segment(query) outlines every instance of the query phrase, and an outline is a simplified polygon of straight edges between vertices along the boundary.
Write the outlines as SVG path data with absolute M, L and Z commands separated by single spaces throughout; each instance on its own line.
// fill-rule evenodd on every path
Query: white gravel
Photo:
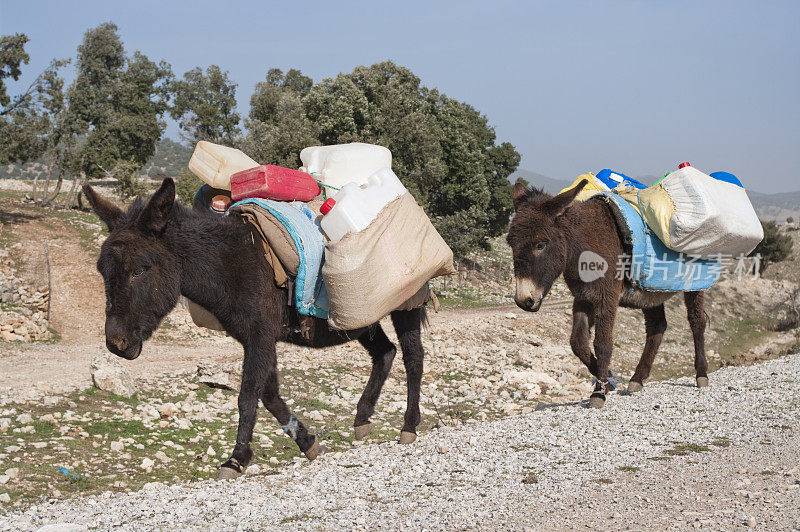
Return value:
M 102 495 L 43 504 L 0 518 L 0 530 L 31 530 L 58 523 L 117 530 L 166 529 L 208 530 L 339 529 L 431 530 L 436 529 L 546 529 L 585 526 L 592 528 L 725 528 L 756 526 L 779 530 L 800 527 L 800 485 L 798 415 L 800 404 L 800 355 L 793 355 L 747 367 L 727 368 L 711 374 L 711 388 L 696 389 L 691 378 L 649 384 L 637 396 L 611 395 L 603 410 L 590 410 L 577 403 L 547 405 L 530 414 L 468 427 L 447 428 L 423 435 L 411 447 L 387 444 L 361 446 L 347 452 L 326 455 L 314 463 L 298 462 L 276 475 L 252 474 L 236 481 L 176 485 L 148 484 L 139 493 Z

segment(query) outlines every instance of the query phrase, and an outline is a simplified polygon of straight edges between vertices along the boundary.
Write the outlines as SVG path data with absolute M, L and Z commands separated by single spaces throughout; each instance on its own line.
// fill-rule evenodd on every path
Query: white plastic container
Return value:
M 390 168 L 384 167 L 367 178 L 367 183 L 360 187 L 355 183 L 347 183 L 333 198 L 327 199 L 321 208 L 322 218 L 320 223 L 323 231 L 328 238 L 330 242 L 337 242 L 346 234 L 350 232 L 358 232 L 368 227 L 386 205 L 407 192 L 399 179 Z
M 315 146 L 304 148 L 299 155 L 303 164 L 300 170 L 311 174 L 317 179 L 330 186 L 340 188 L 349 183 L 353 182 L 359 185 L 366 184 L 368 177 L 380 169 L 386 167 L 391 167 L 392 158 L 390 150 L 381 146 L 363 143 L 352 143 L 347 144 L 324 146 Z
M 214 188 L 226 190 L 231 190 L 230 178 L 232 174 L 259 166 L 259 164 L 241 151 L 237 149 L 204 141 L 198 141 L 188 166 L 190 171 Z
M 750 253 L 763 238 L 762 226 L 744 188 L 709 176 L 686 163 L 682 163 L 677 170 L 671 173 L 658 183 L 639 192 L 639 203 L 648 226 L 659 236 L 666 246 L 676 251 L 705 258 L 713 258 L 719 256 L 737 256 Z

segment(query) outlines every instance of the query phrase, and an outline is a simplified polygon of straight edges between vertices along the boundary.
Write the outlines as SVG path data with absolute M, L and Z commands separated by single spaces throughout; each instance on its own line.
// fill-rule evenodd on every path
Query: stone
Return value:
M 123 366 L 119 359 L 108 353 L 100 353 L 92 358 L 90 366 L 91 375 L 94 386 L 101 390 L 125 397 L 132 397 L 137 391 L 133 378 L 130 374 Z
M 13 467 L 14 468 L 9 468 L 5 470 L 5 474 L 11 479 L 17 479 L 19 476 L 19 468 Z
M 168 419 L 176 415 L 178 411 L 178 409 L 176 405 L 172 403 L 165 403 L 158 406 L 157 410 L 162 418 Z
M 224 364 L 212 362 L 200 362 L 197 367 L 197 372 L 198 382 L 214 387 L 232 390 L 239 391 L 241 384 L 241 366 L 238 364 Z
M 11 478 L 7 475 L 0 475 L 0 485 L 2 485 L 7 484 L 10 479 Z
M 155 457 L 162 462 L 165 463 L 172 461 L 172 458 L 168 457 L 164 452 L 165 451 L 158 451 L 155 453 Z
M 140 466 L 142 469 L 147 470 L 151 469 L 155 463 L 152 459 L 148 458 L 144 458 Z
M 121 441 L 114 441 L 110 443 L 110 448 L 112 451 L 119 452 L 123 451 L 125 447 L 125 443 Z
M 23 413 L 18 416 L 17 415 L 16 421 L 24 425 L 29 424 L 33 422 L 33 419 L 31 415 L 27 413 Z
M 439 445 L 435 448 L 439 454 L 444 454 L 450 452 L 451 448 L 449 446 L 445 445 Z
M 11 502 L 10 501 L 10 497 L 8 493 L 4 493 L 0 494 L 0 502 L 5 503 Z

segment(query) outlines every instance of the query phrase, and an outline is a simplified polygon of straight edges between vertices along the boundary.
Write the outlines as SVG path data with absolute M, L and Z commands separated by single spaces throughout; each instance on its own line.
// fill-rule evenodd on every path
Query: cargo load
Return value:
M 737 256 L 749 254 L 763 238 L 763 229 L 743 186 L 728 179 L 717 179 L 703 173 L 687 163 L 682 163 L 678 170 L 669 174 L 656 184 L 638 192 L 638 201 L 641 214 L 650 228 L 669 249 L 700 257 Z
M 188 166 L 191 172 L 214 188 L 230 191 L 231 187 L 230 179 L 232 174 L 258 166 L 259 164 L 241 151 L 237 149 L 200 140 L 196 145 Z
M 351 182 L 361 185 L 366 184 L 368 178 L 379 169 L 386 167 L 391 168 L 392 158 L 390 150 L 382 146 L 357 142 L 347 144 L 306 147 L 299 153 L 303 166 L 299 169 L 310 174 L 326 185 L 338 189 Z
M 419 297 L 429 280 L 437 276 L 455 274 L 452 252 L 410 193 L 405 193 L 388 204 L 366 228 L 358 232 L 346 232 L 339 241 L 326 243 L 322 273 L 331 303 L 329 324 L 333 329 L 348 330 L 368 326 L 398 308 L 411 308 L 409 302 Z
M 257 198 L 281 201 L 296 201 L 307 202 L 319 195 L 320 191 L 319 183 L 307 173 L 273 165 L 262 165 L 235 173 L 230 176 L 232 201 L 237 202 L 247 198 Z
M 347 232 L 358 232 L 366 228 L 378 215 L 381 210 L 392 201 L 408 192 L 399 179 L 390 168 L 382 168 L 368 178 L 367 184 L 359 187 L 356 183 L 349 183 L 341 188 L 333 198 L 329 198 L 322 204 L 320 211 L 323 216 L 321 220 L 321 228 L 330 242 L 338 242 Z

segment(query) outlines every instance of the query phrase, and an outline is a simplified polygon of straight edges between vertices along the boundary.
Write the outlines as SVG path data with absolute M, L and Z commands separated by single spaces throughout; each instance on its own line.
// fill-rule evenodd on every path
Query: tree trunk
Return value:
M 49 187 L 55 167 L 56 159 L 54 155 L 49 167 L 47 176 L 42 194 L 42 197 L 40 203 L 41 205 L 45 205 L 49 192 Z
M 43 197 L 43 205 L 48 205 L 55 201 L 61 190 L 63 182 L 64 175 L 64 171 L 65 170 L 61 169 L 59 175 L 54 191 L 52 195 L 48 197 Z

